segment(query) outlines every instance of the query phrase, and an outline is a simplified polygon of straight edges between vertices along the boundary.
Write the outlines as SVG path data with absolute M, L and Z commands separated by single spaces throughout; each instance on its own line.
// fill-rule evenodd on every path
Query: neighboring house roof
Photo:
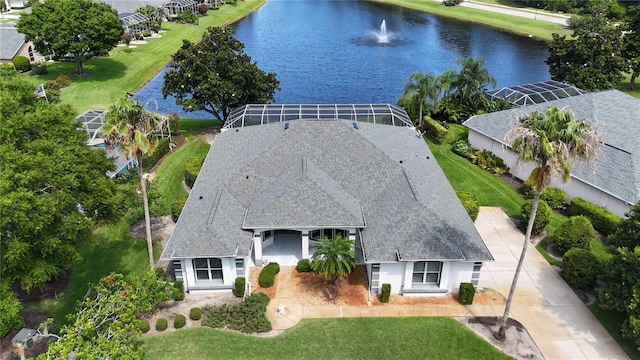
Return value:
M 135 13 L 136 10 L 147 5 L 151 5 L 157 7 L 162 7 L 162 4 L 166 1 L 162 0 L 102 0 L 104 3 L 108 4 L 118 12 L 118 14 L 127 13 Z
M 273 123 L 226 130 L 216 137 L 171 237 L 162 255 L 162 259 L 181 258 L 249 256 L 252 232 L 247 229 L 305 229 L 352 227 L 360 228 L 364 255 L 367 262 L 386 262 L 420 260 L 449 260 L 488 261 L 492 257 L 422 137 L 409 127 L 367 123 L 341 120 L 297 120 L 284 123 Z
M 25 42 L 24 34 L 18 32 L 18 31 L 13 25 L 9 24 L 0 24 L 0 60 L 11 60 L 18 53 Z
M 518 117 L 537 111 L 543 111 L 549 107 L 570 108 L 578 118 L 594 121 L 597 127 L 603 132 L 605 145 L 599 155 L 595 167 L 581 164 L 572 165 L 572 177 L 585 182 L 630 204 L 634 204 L 640 200 L 640 130 L 640 100 L 636 99 L 617 90 L 609 90 L 593 93 L 588 93 L 559 100 L 481 115 L 472 117 L 463 124 L 468 128 L 504 144 L 504 137 L 507 131 L 513 127 Z

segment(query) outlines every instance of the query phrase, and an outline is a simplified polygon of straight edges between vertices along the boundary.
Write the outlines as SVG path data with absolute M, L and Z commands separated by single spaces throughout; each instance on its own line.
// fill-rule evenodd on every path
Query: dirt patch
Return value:
M 516 320 L 508 319 L 506 333 L 506 339 L 503 341 L 499 341 L 494 338 L 493 334 L 498 328 L 499 318 L 495 317 L 464 317 L 455 319 L 464 324 L 482 338 L 496 347 L 506 354 L 517 359 L 544 360 L 544 357 L 524 326 Z
M 389 303 L 396 305 L 460 305 L 457 294 L 447 294 L 442 297 L 409 297 L 396 294 L 391 294 Z M 473 305 L 503 305 L 507 302 L 504 296 L 497 291 L 492 289 L 477 290 L 474 296 Z M 372 305 L 381 305 L 380 296 L 377 296 L 372 299 Z
M 319 306 L 324 305 L 347 305 L 354 306 L 367 305 L 367 285 L 368 283 L 365 266 L 356 266 L 353 272 L 346 277 L 336 281 L 336 285 L 328 285 L 323 276 L 311 272 L 305 273 L 301 273 L 294 269 L 292 270 L 290 286 L 291 297 L 295 299 L 302 304 Z
M 152 217 L 150 220 L 152 239 L 160 239 L 162 242 L 163 248 L 169 238 L 175 227 L 175 223 L 170 215 L 160 217 Z M 146 233 L 145 220 L 142 219 L 130 227 L 128 234 L 132 237 L 138 239 L 146 239 Z
M 252 267 L 250 270 L 249 280 L 252 286 L 252 292 L 262 292 L 269 296 L 272 299 L 276 297 L 278 282 L 278 276 L 276 276 L 275 281 L 273 286 L 267 288 L 263 288 L 259 286 L 259 275 L 263 268 L 264 267 Z

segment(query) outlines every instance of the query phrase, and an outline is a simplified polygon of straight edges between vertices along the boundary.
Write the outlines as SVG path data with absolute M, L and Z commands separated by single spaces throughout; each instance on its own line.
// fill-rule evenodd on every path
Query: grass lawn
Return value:
M 72 276 L 67 290 L 56 298 L 33 303 L 25 303 L 23 312 L 27 314 L 45 314 L 54 318 L 56 324 L 66 324 L 66 315 L 75 311 L 76 301 L 81 301 L 89 289 L 90 284 L 95 284 L 101 278 L 113 271 L 131 277 L 141 274 L 148 269 L 148 262 L 146 241 L 131 238 L 127 233 L 129 228 L 127 220 L 123 218 L 115 224 L 102 225 L 91 237 L 88 243 L 82 246 L 79 250 L 81 258 L 74 263 Z M 162 250 L 159 242 L 154 241 L 154 257 L 158 259 Z
M 296 326 L 273 338 L 260 338 L 203 327 L 177 331 L 165 334 L 144 337 L 143 358 L 156 360 L 181 358 L 186 359 L 246 359 L 250 358 L 271 359 L 310 359 L 314 358 L 333 359 L 511 359 L 456 321 L 450 318 L 430 317 L 428 318 L 378 318 L 304 319 Z
M 129 92 L 134 92 L 155 75 L 170 59 L 172 54 L 176 52 L 182 44 L 183 39 L 198 41 L 209 26 L 220 26 L 234 22 L 260 7 L 266 0 L 244 0 L 233 4 L 225 4 L 218 10 L 210 10 L 207 16 L 199 18 L 199 25 L 196 26 L 166 22 L 162 24 L 164 31 L 161 38 L 147 39 L 148 44 L 141 44 L 127 52 L 125 47 L 114 48 L 107 57 L 95 58 L 83 63 L 84 71 L 92 75 L 80 78 L 71 76 L 72 85 L 61 92 L 61 101 L 71 105 L 80 113 L 90 109 L 106 109 L 117 99 Z M 50 73 L 40 76 L 22 75 L 25 79 L 37 85 L 47 80 L 55 80 L 60 74 L 69 75 L 75 73 L 76 69 L 75 63 L 69 62 L 57 62 L 46 65 Z
M 171 213 L 171 204 L 176 198 L 185 197 L 188 195 L 182 184 L 186 162 L 193 156 L 202 155 L 206 156 L 211 146 L 201 139 L 197 139 L 187 143 L 167 157 L 163 161 L 157 170 L 155 179 L 152 183 L 151 190 L 158 195 L 151 207 L 152 216 L 167 215 Z
M 532 35 L 533 37 L 545 40 L 552 40 L 552 33 L 571 35 L 573 31 L 565 28 L 561 25 L 537 20 L 495 13 L 489 13 L 486 11 L 461 7 L 447 7 L 438 2 L 430 0 L 417 1 L 413 0 L 385 0 L 380 2 L 382 2 L 422 11 L 434 14 L 458 19 L 471 22 L 483 24 L 518 34 L 525 35 Z
M 616 341 L 624 350 L 631 360 L 640 360 L 640 353 L 637 346 L 627 339 L 623 337 L 621 330 L 621 325 L 627 318 L 625 314 L 614 311 L 602 309 L 597 303 L 588 306 L 589 309 L 598 320 L 606 329 Z

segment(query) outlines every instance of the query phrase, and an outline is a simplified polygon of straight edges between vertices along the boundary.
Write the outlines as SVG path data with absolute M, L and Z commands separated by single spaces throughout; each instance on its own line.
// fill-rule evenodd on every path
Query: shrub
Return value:
M 197 307 L 193 308 L 191 308 L 189 314 L 189 318 L 192 320 L 200 320 L 202 317 L 202 312 L 201 308 Z
M 140 332 L 145 333 L 149 332 L 150 328 L 150 324 L 148 321 L 144 320 L 137 320 L 135 324 L 136 327 Z
M 209 9 L 210 8 L 208 4 L 204 3 L 200 3 L 199 5 L 198 3 L 198 12 L 200 16 L 206 16 L 207 12 Z
M 172 294 L 173 296 L 173 300 L 177 301 L 181 301 L 184 300 L 185 296 L 183 281 L 175 281 L 173 284 Z
M 245 293 L 245 291 L 246 281 L 244 277 L 238 277 L 235 279 L 234 294 L 237 297 L 243 297 Z
M 312 271 L 310 263 L 308 259 L 303 259 L 297 262 L 296 269 L 297 271 L 302 273 L 303 272 L 310 272 Z
M 168 278 L 166 274 L 164 269 L 160 267 L 158 267 L 154 269 L 156 277 L 161 280 L 166 279 Z
M 171 216 L 174 222 L 177 222 L 182 210 L 183 209 L 185 204 L 186 204 L 187 198 L 186 196 L 182 196 L 173 200 L 171 204 Z
M 173 134 L 177 134 L 179 131 L 179 124 L 180 116 L 176 113 L 171 113 L 168 117 L 169 126 L 172 133 Z
M 37 64 L 33 65 L 31 71 L 30 70 L 30 75 L 43 75 L 48 74 L 48 71 L 46 63 L 41 63 L 43 64 Z
M 574 197 L 571 202 L 569 209 L 569 211 L 572 216 L 577 215 L 583 215 L 589 218 L 594 228 L 599 231 L 607 235 L 612 235 L 621 219 L 620 217 L 606 210 L 579 197 Z
M 55 82 L 61 87 L 59 88 L 64 88 L 70 86 L 71 82 L 70 78 L 66 75 L 60 75 L 56 78 Z
M 20 315 L 22 305 L 10 288 L 8 284 L 0 284 L 0 337 L 4 337 L 11 329 L 22 327 L 23 323 L 23 319 Z
M 478 150 L 473 149 L 466 139 L 457 139 L 451 146 L 451 150 L 456 154 L 465 158 L 467 158 L 474 152 Z
M 45 81 L 43 85 L 44 85 L 45 89 L 51 91 L 59 91 L 61 87 L 60 86 L 56 81 L 52 80 L 48 80 L 46 81 Z
M 541 194 L 541 199 L 546 201 L 549 206 L 553 209 L 560 209 L 565 205 L 566 201 L 566 192 L 560 189 L 548 186 L 546 186 L 543 190 Z M 528 180 L 522 183 L 521 192 L 528 198 L 532 198 L 535 194 L 535 190 L 532 181 Z
M 143 37 L 149 37 L 151 36 L 151 32 L 149 31 L 144 31 L 142 34 Z
M 205 160 L 205 156 L 193 156 L 186 161 L 185 168 L 185 172 L 184 176 L 186 185 L 191 188 L 194 184 L 203 164 L 204 160 Z
M 426 135 L 430 137 L 433 141 L 441 145 L 448 133 L 447 129 L 437 121 L 426 115 L 423 123 L 424 131 L 426 131 Z
M 232 305 L 224 305 L 213 308 L 207 308 L 202 324 L 206 326 L 217 328 L 222 328 L 226 327 L 230 329 L 240 331 L 246 333 L 265 332 L 271 330 L 271 325 L 266 316 L 266 308 L 270 300 L 266 294 L 260 292 L 254 293 L 246 297 L 245 301 Z
M 462 2 L 462 0 L 443 0 L 442 3 L 444 6 L 448 6 L 448 7 L 460 5 Z
M 551 217 L 552 210 L 544 200 L 539 200 L 537 212 L 532 231 L 532 235 L 535 235 L 541 233 L 549 222 Z M 524 230 L 527 227 L 531 212 L 533 200 L 527 200 L 521 207 L 521 215 L 523 220 Z
M 192 24 L 197 25 L 198 23 L 198 16 L 194 13 L 190 11 L 183 11 L 179 13 L 178 13 L 175 19 L 176 19 L 177 22 L 188 24 Z
M 156 321 L 155 328 L 158 331 L 163 331 L 167 329 L 168 327 L 168 322 L 166 318 L 160 318 Z
M 31 64 L 28 58 L 24 56 L 18 55 L 13 58 L 13 64 L 16 70 L 22 73 L 27 72 L 31 70 Z
M 563 257 L 563 268 L 562 275 L 569 284 L 577 288 L 584 289 L 589 288 L 595 281 L 600 272 L 600 269 L 598 261 L 594 254 L 587 250 L 579 248 L 573 248 L 566 252 Z
M 272 262 L 265 266 L 262 270 L 259 276 L 258 282 L 261 287 L 266 288 L 273 286 L 275 280 L 275 276 L 280 270 L 279 264 Z
M 142 162 L 143 169 L 148 172 L 158 161 L 161 158 L 167 153 L 169 152 L 170 148 L 170 143 L 168 138 L 162 138 L 158 143 L 154 151 L 151 155 L 143 157 Z
M 471 283 L 467 282 L 463 282 L 460 284 L 459 291 L 459 296 L 458 294 L 460 304 L 465 305 L 471 305 L 473 302 L 474 297 L 475 293 L 475 288 Z
M 472 193 L 466 192 L 456 192 L 456 193 L 462 204 L 474 223 L 479 213 L 479 201 L 476 195 Z
M 391 289 L 391 285 L 387 283 L 383 284 L 382 285 L 381 303 L 388 303 L 390 299 Z
M 489 171 L 495 174 L 500 175 L 508 172 L 509 169 L 501 158 L 496 156 L 488 150 L 478 150 L 468 156 L 469 160 L 475 165 L 481 168 L 481 169 Z
M 554 241 L 557 247 L 558 252 L 562 255 L 572 248 L 589 249 L 591 240 L 596 239 L 596 233 L 589 219 L 584 216 L 573 216 L 562 223 L 553 235 Z
M 186 324 L 186 318 L 184 315 L 180 314 L 174 318 L 173 325 L 175 329 L 179 329 L 185 326 Z

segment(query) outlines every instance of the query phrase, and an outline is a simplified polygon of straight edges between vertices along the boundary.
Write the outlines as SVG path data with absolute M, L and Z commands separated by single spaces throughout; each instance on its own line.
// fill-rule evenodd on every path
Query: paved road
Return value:
M 477 9 L 492 12 L 532 19 L 565 25 L 570 17 L 562 14 L 555 14 L 527 9 L 521 9 L 498 5 L 489 4 L 472 1 L 463 1 L 460 6 L 464 7 Z

